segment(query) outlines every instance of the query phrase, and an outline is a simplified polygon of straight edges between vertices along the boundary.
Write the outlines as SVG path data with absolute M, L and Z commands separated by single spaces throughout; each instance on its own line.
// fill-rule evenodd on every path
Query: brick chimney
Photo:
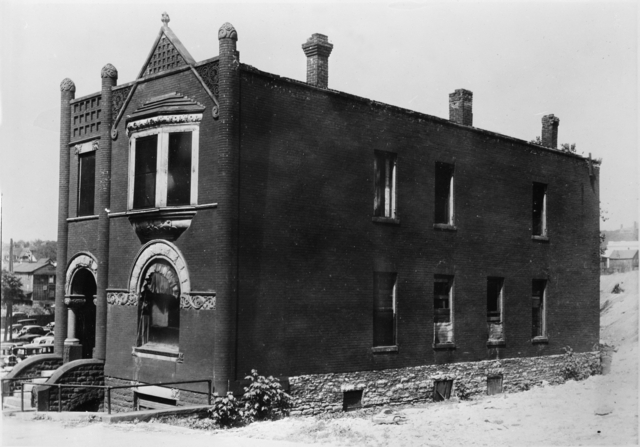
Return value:
M 467 126 L 473 126 L 473 115 L 472 111 L 473 99 L 473 94 L 471 91 L 463 89 L 458 89 L 449 95 L 449 105 L 450 121 Z
M 559 119 L 552 114 L 542 116 L 542 134 L 541 138 L 543 146 L 551 148 L 557 148 L 558 135 Z
M 333 44 L 329 43 L 326 35 L 315 33 L 301 46 L 307 58 L 307 83 L 322 88 L 328 88 L 328 58 L 333 48 Z

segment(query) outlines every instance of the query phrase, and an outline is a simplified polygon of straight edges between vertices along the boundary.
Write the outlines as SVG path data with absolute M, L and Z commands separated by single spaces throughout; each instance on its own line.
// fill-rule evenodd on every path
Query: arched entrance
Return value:
M 71 293 L 69 306 L 75 315 L 75 335 L 82 347 L 82 358 L 91 358 L 95 344 L 96 308 L 94 301 L 97 289 L 95 277 L 91 271 L 85 268 L 82 268 L 77 270 L 73 276 L 70 289 Z

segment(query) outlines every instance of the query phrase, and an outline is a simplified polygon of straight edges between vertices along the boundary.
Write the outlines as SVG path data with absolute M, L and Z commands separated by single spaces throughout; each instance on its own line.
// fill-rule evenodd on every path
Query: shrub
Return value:
M 287 415 L 291 405 L 291 398 L 283 389 L 278 380 L 271 376 L 267 377 L 258 375 L 257 370 L 252 370 L 250 375 L 244 378 L 251 381 L 250 385 L 244 388 L 245 392 L 243 398 L 246 417 L 252 420 L 256 420 L 275 419 Z
M 209 415 L 212 420 L 221 427 L 230 427 L 241 424 L 244 421 L 245 413 L 240 402 L 234 397 L 232 392 L 228 392 L 226 397 L 220 399 L 216 392 L 214 394 L 215 400 L 213 406 L 209 411 Z
M 598 364 L 591 363 L 585 358 L 579 357 L 575 355 L 571 347 L 568 346 L 563 348 L 565 355 L 562 361 L 561 369 L 561 373 L 564 380 L 574 380 L 578 381 L 586 379 L 592 375 L 598 374 L 600 368 Z

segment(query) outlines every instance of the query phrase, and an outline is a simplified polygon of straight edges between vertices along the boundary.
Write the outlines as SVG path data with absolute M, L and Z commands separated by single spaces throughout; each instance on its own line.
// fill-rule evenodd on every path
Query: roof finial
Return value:
M 165 12 L 163 12 L 161 20 L 164 26 L 168 26 L 168 24 L 170 20 L 169 15 Z

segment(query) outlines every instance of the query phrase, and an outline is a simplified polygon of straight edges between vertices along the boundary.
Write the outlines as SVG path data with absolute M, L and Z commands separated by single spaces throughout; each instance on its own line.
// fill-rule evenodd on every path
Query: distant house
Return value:
M 27 300 L 31 301 L 35 304 L 43 306 L 55 303 L 55 290 L 56 268 L 54 264 L 49 259 L 45 258 L 35 262 L 18 263 L 14 264 L 14 274 L 21 280 L 23 292 Z
M 638 249 L 633 249 L 629 250 L 614 250 L 611 254 L 608 259 L 608 268 L 609 268 L 616 272 L 624 272 L 638 269 Z

